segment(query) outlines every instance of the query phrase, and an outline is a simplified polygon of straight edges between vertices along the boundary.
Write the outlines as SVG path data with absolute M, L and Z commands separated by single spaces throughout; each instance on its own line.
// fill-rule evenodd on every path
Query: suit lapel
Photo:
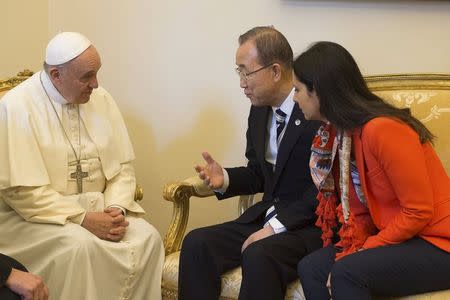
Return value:
M 302 132 L 304 131 L 305 124 L 305 120 L 303 114 L 299 108 L 297 104 L 295 104 L 282 140 L 278 151 L 274 177 L 274 185 L 277 181 L 284 168 L 284 167 L 290 156 L 290 154 Z
M 267 122 L 269 114 L 270 108 L 271 107 L 264 107 L 266 108 L 259 111 L 260 113 L 256 119 L 255 134 L 255 151 L 257 151 L 257 155 L 260 156 L 264 157 L 266 143 L 267 135 Z
M 263 166 L 271 165 L 265 161 L 265 156 L 267 137 L 267 126 L 269 114 L 271 110 L 271 107 L 264 107 L 263 109 L 259 109 L 257 116 L 255 119 L 254 141 L 255 145 L 255 150 L 256 156 L 259 161 L 263 162 Z M 269 174 L 273 173 L 270 166 L 270 170 Z

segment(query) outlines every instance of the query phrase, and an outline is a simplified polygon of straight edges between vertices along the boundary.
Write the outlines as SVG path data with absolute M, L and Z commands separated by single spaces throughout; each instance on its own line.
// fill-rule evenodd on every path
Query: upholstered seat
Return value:
M 367 76 L 366 80 L 371 90 L 383 98 L 397 106 L 410 108 L 413 114 L 425 123 L 428 128 L 438 137 L 434 146 L 445 167 L 448 175 L 450 172 L 450 122 L 450 74 L 398 74 L 395 75 Z M 173 216 L 165 239 L 166 259 L 163 272 L 162 285 L 163 299 L 177 299 L 179 251 L 184 236 L 189 213 L 189 203 L 190 197 L 206 197 L 214 195 L 197 177 L 192 177 L 180 182 L 167 184 L 164 189 L 163 195 L 166 200 L 173 202 Z M 241 278 L 241 268 L 235 268 L 222 276 L 222 284 L 221 299 L 237 299 L 239 291 Z M 417 300 L 425 300 L 450 299 L 450 290 L 398 298 L 385 298 L 388 299 Z M 285 299 L 305 299 L 299 280 L 295 280 L 288 288 Z M 253 203 L 252 197 L 240 197 L 238 212 L 241 213 Z

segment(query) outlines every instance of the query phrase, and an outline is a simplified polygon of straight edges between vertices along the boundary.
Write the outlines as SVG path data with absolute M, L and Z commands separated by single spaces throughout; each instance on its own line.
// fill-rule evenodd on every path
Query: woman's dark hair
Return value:
M 315 91 L 320 101 L 320 114 L 339 129 L 350 130 L 360 127 L 373 118 L 384 116 L 400 120 L 407 124 L 416 131 L 422 143 L 433 141 L 434 136 L 419 120 L 412 116 L 409 109 L 401 109 L 387 103 L 370 91 L 354 59 L 348 51 L 340 45 L 332 42 L 322 41 L 314 44 L 295 59 L 293 66 L 294 73 L 298 80 L 304 84 L 310 92 Z

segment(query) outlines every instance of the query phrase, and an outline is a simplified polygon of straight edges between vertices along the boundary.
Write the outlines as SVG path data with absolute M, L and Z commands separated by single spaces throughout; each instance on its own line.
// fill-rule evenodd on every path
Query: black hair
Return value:
M 294 74 L 299 81 L 306 85 L 309 92 L 315 91 L 320 101 L 320 114 L 338 128 L 344 130 L 352 130 L 362 126 L 371 119 L 381 116 L 391 117 L 402 121 L 416 131 L 422 143 L 433 141 L 434 136 L 419 120 L 412 116 L 409 109 L 398 108 L 388 103 L 370 91 L 354 59 L 346 49 L 337 43 L 322 41 L 314 44 L 296 58 L 293 64 Z

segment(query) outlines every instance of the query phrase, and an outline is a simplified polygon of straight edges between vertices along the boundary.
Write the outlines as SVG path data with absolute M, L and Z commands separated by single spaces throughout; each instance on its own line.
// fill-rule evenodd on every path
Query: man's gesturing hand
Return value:
M 203 152 L 202 155 L 206 163 L 207 164 L 203 166 L 197 165 L 195 169 L 199 175 L 199 178 L 203 180 L 204 184 L 213 190 L 216 190 L 222 188 L 224 181 L 224 176 L 221 165 L 214 160 L 208 152 Z

